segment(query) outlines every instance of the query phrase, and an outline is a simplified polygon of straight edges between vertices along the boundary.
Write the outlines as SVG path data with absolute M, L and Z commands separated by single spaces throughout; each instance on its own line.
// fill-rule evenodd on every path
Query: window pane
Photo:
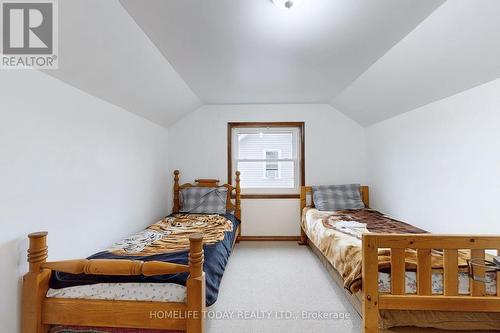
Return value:
M 267 151 L 265 152 L 266 154 L 265 158 L 268 159 L 279 159 L 279 151 Z
M 265 178 L 270 179 L 275 179 L 279 178 L 279 170 L 277 169 L 272 169 L 266 168 L 266 171 Z
M 294 188 L 294 162 L 290 161 L 282 162 L 253 162 L 237 161 L 237 167 L 241 174 L 241 184 L 242 188 Z
M 239 133 L 237 136 L 238 142 L 238 146 L 237 159 L 262 159 L 266 158 L 275 159 L 279 158 L 286 159 L 293 159 L 293 136 L 292 132 L 279 132 L 271 133 L 265 132 L 263 133 L 253 133 L 243 134 Z
M 274 163 L 266 162 L 266 170 L 278 170 L 279 168 L 279 163 L 273 162 Z

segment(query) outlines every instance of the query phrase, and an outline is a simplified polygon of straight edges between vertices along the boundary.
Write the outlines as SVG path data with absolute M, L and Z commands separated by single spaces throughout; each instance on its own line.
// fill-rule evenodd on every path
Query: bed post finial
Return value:
M 240 176 L 240 172 L 238 171 L 235 172 L 236 176 L 235 180 L 236 182 L 236 186 L 235 211 L 235 215 L 240 221 L 241 219 L 241 195 Z
M 29 269 L 29 273 L 39 273 L 41 265 L 46 262 L 48 255 L 47 238 L 48 232 L 36 232 L 28 235 L 29 241 L 28 257 Z
M 307 245 L 307 236 L 302 225 L 302 220 L 304 209 L 307 205 L 307 191 L 306 186 L 301 186 L 300 197 L 300 212 L 299 214 L 300 218 L 299 222 L 300 228 L 301 233 L 299 242 L 297 243 L 300 245 Z
M 186 318 L 188 318 L 187 323 L 187 333 L 203 333 L 205 328 L 204 319 L 206 305 L 205 292 L 205 276 L 203 270 L 204 257 L 203 244 L 203 235 L 198 233 L 189 236 L 190 245 L 189 256 L 189 260 L 190 274 L 186 283 L 187 289 L 187 309 Z
M 235 179 L 236 183 L 236 190 L 235 188 L 236 193 L 235 204 L 235 217 L 241 221 L 241 196 L 240 175 L 240 171 L 236 171 L 235 173 L 236 177 Z M 235 242 L 239 242 L 241 238 L 241 224 L 238 230 L 238 234 Z
M 202 234 L 196 233 L 189 236 L 190 246 L 189 258 L 190 272 L 190 277 L 195 278 L 202 276 L 203 270 L 204 255 L 203 248 L 203 238 Z
M 42 269 L 41 266 L 46 262 L 48 254 L 47 239 L 47 232 L 36 232 L 28 235 L 29 241 L 28 257 L 29 271 L 23 278 L 22 301 L 22 318 L 21 329 L 22 333 L 44 332 L 48 332 L 49 327 L 42 323 L 42 307 L 41 303 L 45 296 L 49 287 L 49 283 L 51 272 L 49 269 Z
M 178 213 L 180 209 L 179 192 L 180 189 L 179 184 L 179 174 L 180 174 L 179 170 L 175 170 L 174 173 L 174 196 L 173 209 L 173 213 Z

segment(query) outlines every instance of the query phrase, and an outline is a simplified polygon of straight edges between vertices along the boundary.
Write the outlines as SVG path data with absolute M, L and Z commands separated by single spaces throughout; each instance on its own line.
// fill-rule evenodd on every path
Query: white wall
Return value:
M 498 203 L 500 192 L 500 79 L 420 108 L 370 127 L 367 131 L 367 136 L 369 151 L 369 176 L 371 188 L 371 203 L 374 207 L 394 216 L 433 232 L 452 233 L 500 233 L 500 207 Z
M 170 191 L 167 158 L 167 130 L 141 118 L 91 96 L 37 71 L 3 71 L 0 75 L 0 221 L 2 228 L 0 235 L 0 261 L 3 267 L 0 282 L 0 320 L 2 332 L 19 332 L 20 278 L 26 271 L 27 233 L 42 230 L 49 231 L 49 259 L 59 259 L 87 256 L 136 230 L 140 229 L 166 214 L 170 205 L 166 195 Z
M 304 121 L 306 137 L 306 184 L 318 184 L 366 182 L 365 171 L 366 144 L 364 129 L 356 123 L 328 105 L 292 104 L 294 105 L 222 105 L 204 106 L 177 122 L 169 128 L 169 164 L 171 171 L 178 168 L 181 172 L 181 182 L 191 182 L 196 178 L 218 178 L 223 183 L 227 182 L 227 123 L 242 121 Z M 299 235 L 299 201 L 294 199 L 278 200 L 246 200 L 242 204 L 243 226 L 243 235 Z

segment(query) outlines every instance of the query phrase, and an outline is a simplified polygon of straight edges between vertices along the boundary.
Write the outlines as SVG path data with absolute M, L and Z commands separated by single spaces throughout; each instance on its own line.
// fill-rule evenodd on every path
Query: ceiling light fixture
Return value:
M 273 3 L 279 8 L 289 9 L 296 8 L 301 2 L 301 0 L 272 0 Z

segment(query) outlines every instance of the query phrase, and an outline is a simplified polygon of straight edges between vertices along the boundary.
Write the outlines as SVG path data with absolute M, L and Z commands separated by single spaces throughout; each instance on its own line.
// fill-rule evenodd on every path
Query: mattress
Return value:
M 101 300 L 143 301 L 160 302 L 167 302 L 186 303 L 186 287 L 182 285 L 171 283 L 99 283 L 97 284 L 76 286 L 57 289 L 50 288 L 47 293 L 48 298 L 92 299 Z
M 171 330 L 144 329 L 137 329 L 135 328 L 131 329 L 123 328 L 101 327 L 90 327 L 74 326 L 70 326 L 54 325 L 49 329 L 48 333 L 185 333 L 185 331 Z
M 468 273 L 464 272 L 458 272 L 458 279 L 459 283 L 458 288 L 458 293 L 461 295 L 466 295 L 470 294 L 470 279 Z M 417 294 L 417 276 L 415 271 L 407 271 L 405 280 L 406 284 L 406 294 Z M 443 277 L 443 273 L 432 273 L 432 294 L 443 294 L 444 290 Z M 379 272 L 379 292 L 386 293 L 390 293 L 391 289 L 391 277 L 389 273 Z M 487 282 L 485 284 L 485 291 L 487 295 L 496 295 L 496 273 L 487 273 L 486 278 Z

